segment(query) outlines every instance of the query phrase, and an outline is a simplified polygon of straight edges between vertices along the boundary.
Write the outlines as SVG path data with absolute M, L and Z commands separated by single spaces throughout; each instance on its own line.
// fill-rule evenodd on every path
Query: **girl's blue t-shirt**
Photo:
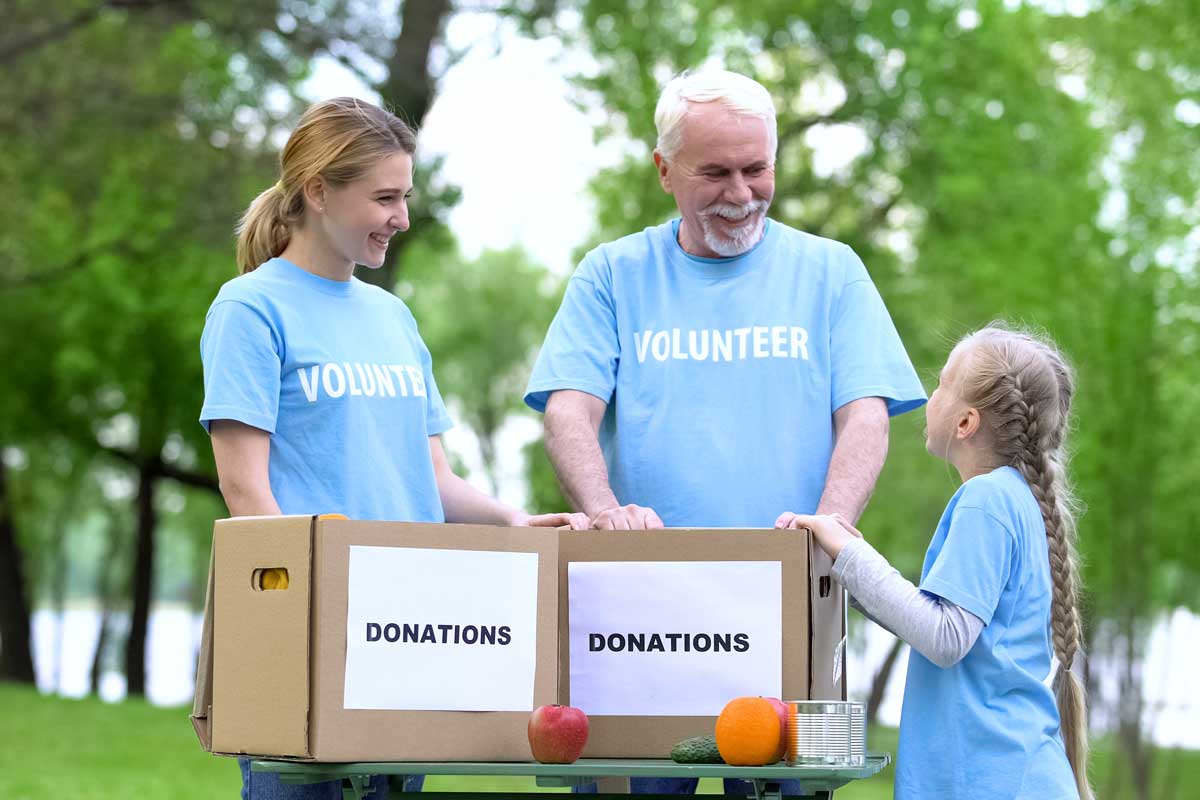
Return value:
M 1078 791 L 1063 747 L 1056 701 L 1046 681 L 1050 673 L 1052 646 L 1049 630 L 1052 590 L 1045 525 L 1037 502 L 1021 474 L 1011 467 L 1003 467 L 965 482 L 950 500 L 926 554 L 919 589 L 961 606 L 986 624 L 973 647 L 961 661 L 947 669 L 939 667 L 913 650 L 910 655 L 901 719 L 895 786 L 896 798 L 971 798 L 975 800 L 1025 798 L 1076 798 Z
M 277 257 L 224 285 L 209 310 L 201 341 L 205 395 L 200 420 L 207 430 L 212 419 L 231 419 L 270 432 L 269 478 L 273 493 L 284 514 L 342 513 L 357 520 L 444 521 L 428 440 L 452 426 L 433 377 L 430 356 L 407 305 L 392 294 L 358 280 L 336 281 L 317 276 Z

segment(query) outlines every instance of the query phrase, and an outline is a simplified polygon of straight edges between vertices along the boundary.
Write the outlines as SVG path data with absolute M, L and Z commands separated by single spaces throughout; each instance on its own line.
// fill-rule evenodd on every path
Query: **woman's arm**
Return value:
M 218 475 L 220 489 L 231 516 L 248 516 L 281 515 L 281 510 L 270 488 L 269 471 L 270 433 L 234 420 L 219 419 L 210 421 L 210 433 Z
M 447 522 L 478 523 L 511 526 L 559 527 L 568 525 L 574 529 L 585 529 L 589 527 L 589 520 L 586 514 L 549 514 L 532 516 L 480 491 L 454 473 L 450 466 L 439 436 L 430 436 L 430 450 L 438 489 Z

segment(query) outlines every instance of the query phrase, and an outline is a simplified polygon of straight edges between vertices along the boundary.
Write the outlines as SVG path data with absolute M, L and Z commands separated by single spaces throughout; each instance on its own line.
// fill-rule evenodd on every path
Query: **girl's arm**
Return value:
M 820 546 L 834 559 L 831 575 L 849 592 L 867 616 L 903 640 L 939 667 L 948 668 L 964 658 L 978 638 L 984 626 L 981 619 L 957 605 L 942 598 L 925 593 L 905 578 L 863 538 L 860 532 L 839 516 L 807 516 L 784 513 L 775 526 L 810 530 Z
M 948 600 L 923 592 L 904 577 L 864 539 L 857 539 L 844 545 L 832 569 L 832 576 L 852 594 L 868 616 L 905 641 L 937 666 L 948 669 L 967 655 L 982 631 L 984 624 L 980 618 Z
M 511 526 L 559 527 L 568 525 L 574 529 L 585 529 L 589 527 L 588 517 L 584 514 L 549 514 L 532 516 L 480 491 L 454 473 L 450 466 L 439 436 L 430 436 L 430 449 L 438 489 L 447 522 L 478 523 Z
M 281 510 L 270 488 L 268 467 L 270 447 L 268 432 L 233 420 L 219 419 L 210 421 L 210 434 L 218 475 L 220 489 L 231 516 L 248 516 L 281 515 Z

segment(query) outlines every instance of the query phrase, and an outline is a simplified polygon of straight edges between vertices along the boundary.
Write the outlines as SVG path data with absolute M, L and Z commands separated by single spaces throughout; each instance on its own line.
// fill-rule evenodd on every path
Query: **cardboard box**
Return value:
M 711 531 L 677 529 L 652 532 L 575 532 L 560 539 L 559 557 L 559 703 L 572 705 L 571 666 L 572 625 L 569 594 L 571 565 L 586 562 L 716 562 L 730 564 L 737 562 L 780 563 L 782 580 L 781 615 L 782 631 L 781 696 L 787 699 L 845 699 L 844 650 L 846 627 L 844 593 L 829 577 L 830 561 L 804 531 L 727 530 Z M 730 697 L 721 696 L 711 715 L 677 714 L 589 715 L 589 740 L 583 756 L 598 758 L 668 758 L 673 744 L 687 737 L 711 734 L 721 705 Z M 750 686 L 739 694 L 767 693 Z M 622 683 L 625 676 L 616 676 L 613 685 Z M 575 644 L 580 645 L 580 631 L 575 631 Z
M 537 553 L 536 661 L 533 706 L 556 702 L 556 532 L 526 528 L 369 522 L 292 517 L 233 518 L 216 523 L 192 721 L 202 744 L 208 751 L 228 755 L 256 755 L 320 761 L 460 760 L 523 761 L 531 758 L 527 738 L 528 710 L 487 712 L 370 710 L 346 709 L 348 569 L 351 546 Z M 285 591 L 261 591 L 252 584 L 256 569 L 286 567 L 289 586 Z
M 533 554 L 536 558 L 536 600 L 532 706 L 571 702 L 571 574 L 591 569 L 644 570 L 773 569 L 778 578 L 778 670 L 771 669 L 785 699 L 844 699 L 845 596 L 828 578 L 828 561 L 805 533 L 794 531 L 742 531 L 580 532 L 482 526 L 368 522 L 291 516 L 219 520 L 214 529 L 213 551 L 192 720 L 202 744 L 211 753 L 325 761 L 530 761 L 526 734 L 529 709 L 496 711 L 405 710 L 392 707 L 347 708 L 348 653 L 361 643 L 362 625 L 357 622 L 348 645 L 352 552 L 387 554 L 413 549 L 424 554 L 439 550 Z M 710 700 L 707 713 L 589 715 L 591 731 L 585 757 L 664 758 L 678 739 L 710 732 L 715 719 Z M 279 567 L 288 569 L 288 590 L 263 591 L 255 586 L 257 571 Z M 599 676 L 622 686 L 621 703 L 630 685 L 619 672 Z M 380 640 L 382 628 L 367 625 L 366 638 Z M 696 637 L 696 646 L 716 647 L 714 639 Z

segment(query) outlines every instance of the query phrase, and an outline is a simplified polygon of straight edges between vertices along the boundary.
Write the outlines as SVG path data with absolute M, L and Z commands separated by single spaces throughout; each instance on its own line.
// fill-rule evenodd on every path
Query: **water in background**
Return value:
M 1200 617 L 1181 609 L 1158 621 L 1147 642 L 1141 676 L 1147 711 L 1146 728 L 1156 746 L 1200 749 L 1200 693 L 1184 691 L 1186 674 L 1200 659 Z M 100 626 L 99 609 L 73 606 L 59 615 L 51 610 L 39 610 L 32 615 L 33 644 L 37 684 L 40 690 L 76 697 L 88 694 L 92 661 Z M 196 659 L 203 616 L 183 606 L 158 605 L 150 616 L 148 643 L 147 697 L 153 704 L 171 706 L 191 703 Z M 866 699 L 873 675 L 895 639 L 877 626 L 865 623 L 865 643 L 851 649 L 847 669 L 851 698 Z M 1093 730 L 1101 731 L 1113 728 L 1119 683 L 1115 660 L 1097 654 L 1092 663 L 1098 690 L 1091 700 Z M 99 695 L 110 702 L 125 696 L 125 676 L 116 668 L 128 625 L 127 614 L 110 616 L 110 662 L 101 673 Z M 906 646 L 896 663 L 877 718 L 885 725 L 898 726 L 908 655 Z

